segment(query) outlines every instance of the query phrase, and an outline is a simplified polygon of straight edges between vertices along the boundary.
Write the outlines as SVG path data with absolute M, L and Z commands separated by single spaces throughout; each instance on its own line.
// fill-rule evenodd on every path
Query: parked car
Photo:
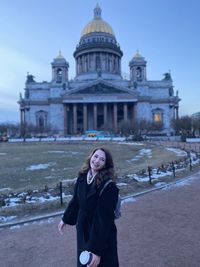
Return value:
M 6 136 L 0 136 L 0 142 L 8 142 L 8 137 Z

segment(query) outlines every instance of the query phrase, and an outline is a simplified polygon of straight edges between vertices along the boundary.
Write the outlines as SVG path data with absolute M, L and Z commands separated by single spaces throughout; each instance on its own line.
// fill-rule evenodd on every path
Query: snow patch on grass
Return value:
M 166 147 L 166 150 L 170 151 L 175 153 L 178 157 L 187 156 L 187 152 L 184 151 L 180 149 L 174 148 L 172 148 Z
M 121 187 L 122 186 L 127 186 L 127 183 L 126 183 L 120 182 L 122 183 L 117 183 L 117 186 Z
M 26 167 L 27 172 L 28 171 L 32 171 L 37 170 L 46 169 L 51 166 L 57 164 L 55 163 L 45 163 L 43 164 L 38 164 L 32 165 L 28 167 Z
M 7 223 L 17 218 L 17 216 L 0 216 L 0 223 Z
M 134 161 L 136 161 L 142 158 L 143 157 L 152 158 L 152 150 L 150 149 L 142 149 L 138 152 L 140 153 L 133 158 L 129 160 L 127 160 L 127 162 L 132 163 Z
M 143 146 L 144 144 L 140 142 L 120 142 L 117 144 L 130 145 L 134 145 Z
M 12 189 L 10 188 L 0 188 L 0 192 L 2 192 L 7 191 Z

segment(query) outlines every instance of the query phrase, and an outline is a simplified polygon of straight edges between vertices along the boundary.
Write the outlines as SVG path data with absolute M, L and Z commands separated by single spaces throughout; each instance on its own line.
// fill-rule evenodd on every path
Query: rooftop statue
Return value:
M 27 78 L 26 83 L 30 83 L 35 82 L 34 78 L 36 78 L 34 76 L 28 73 L 27 74 Z
M 167 73 L 162 74 L 164 75 L 164 80 L 171 80 L 171 74 L 169 72 Z

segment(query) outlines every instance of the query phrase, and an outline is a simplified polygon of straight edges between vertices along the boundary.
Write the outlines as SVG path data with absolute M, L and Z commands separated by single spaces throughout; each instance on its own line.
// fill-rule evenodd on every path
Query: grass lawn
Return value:
M 157 167 L 164 163 L 170 162 L 177 159 L 181 159 L 175 153 L 167 150 L 162 147 L 145 144 L 133 144 L 105 142 L 97 142 L 53 142 L 45 143 L 41 142 L 27 143 L 0 143 L 0 193 L 7 191 L 22 192 L 23 190 L 34 189 L 40 189 L 46 186 L 51 187 L 55 187 L 60 180 L 71 179 L 75 178 L 85 159 L 93 148 L 101 146 L 106 147 L 111 151 L 114 159 L 116 171 L 119 177 L 135 173 L 140 170 L 146 169 L 148 165 L 155 167 Z

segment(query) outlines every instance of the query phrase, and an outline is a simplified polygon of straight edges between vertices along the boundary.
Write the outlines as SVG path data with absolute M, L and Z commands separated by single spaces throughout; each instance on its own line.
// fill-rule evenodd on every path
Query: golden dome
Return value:
M 114 36 L 115 36 L 114 32 L 109 24 L 103 20 L 102 21 L 101 14 L 101 9 L 98 4 L 97 5 L 94 10 L 94 19 L 87 24 L 82 31 L 81 36 L 82 37 L 87 34 L 95 32 L 101 32 L 110 34 Z
M 81 38 L 84 34 L 85 35 L 89 33 L 96 32 L 101 32 L 108 33 L 114 36 L 115 36 L 115 35 L 110 25 L 106 22 L 101 19 L 102 20 L 93 20 L 86 25 L 83 30 L 81 34 Z

